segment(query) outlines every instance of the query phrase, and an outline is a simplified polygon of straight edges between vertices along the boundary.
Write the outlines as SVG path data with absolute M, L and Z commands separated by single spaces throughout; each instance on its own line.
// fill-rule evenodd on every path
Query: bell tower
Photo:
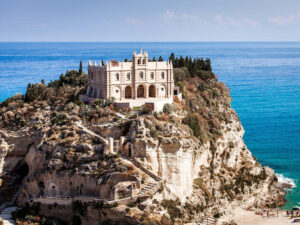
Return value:
M 132 56 L 132 60 L 134 68 L 139 67 L 144 67 L 148 65 L 148 54 L 145 50 L 144 53 L 141 48 L 140 51 L 138 54 L 134 51 Z

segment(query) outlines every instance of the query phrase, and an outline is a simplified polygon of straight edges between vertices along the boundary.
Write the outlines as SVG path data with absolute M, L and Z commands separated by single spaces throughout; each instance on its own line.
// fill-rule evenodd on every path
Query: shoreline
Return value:
M 257 215 L 256 212 L 260 211 L 264 211 L 262 210 L 263 209 L 254 211 L 256 210 L 251 211 L 244 209 L 242 207 L 238 207 L 233 210 L 233 211 L 231 215 L 226 215 L 220 219 L 217 224 L 223 224 L 223 222 L 225 222 L 229 223 L 232 221 L 239 225 L 271 225 L 269 224 L 276 225 L 285 225 L 291 223 L 296 219 L 300 219 L 300 214 L 299 217 L 291 218 L 286 215 L 286 210 L 283 210 L 278 208 L 270 210 L 269 211 L 269 217 L 267 217 L 267 215 L 266 211 L 261 215 Z M 277 215 L 277 209 L 278 211 L 278 218 Z

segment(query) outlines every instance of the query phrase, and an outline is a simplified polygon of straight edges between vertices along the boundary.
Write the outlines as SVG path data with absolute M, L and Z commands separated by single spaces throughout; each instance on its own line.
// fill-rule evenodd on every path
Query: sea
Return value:
M 28 83 L 40 82 L 43 78 L 46 82 L 59 78 L 60 74 L 73 69 L 78 69 L 80 60 L 83 62 L 84 71 L 87 71 L 88 60 L 107 60 L 112 59 L 119 60 L 130 59 L 133 51 L 138 51 L 142 49 L 148 51 L 149 58 L 162 56 L 164 60 L 169 58 L 170 53 L 174 52 L 176 56 L 186 56 L 207 58 L 211 59 L 213 71 L 218 75 L 218 79 L 226 84 L 231 89 L 232 105 L 239 116 L 245 130 L 244 141 L 253 154 L 262 165 L 271 167 L 277 173 L 279 180 L 287 182 L 293 185 L 293 189 L 288 190 L 286 209 L 296 206 L 300 207 L 300 42 L 145 42 L 129 42 L 125 43 L 99 42 L 77 43 L 73 42 L 51 43 L 40 42 L 32 43 L 10 43 L 0 42 L 0 102 L 17 93 L 25 93 Z

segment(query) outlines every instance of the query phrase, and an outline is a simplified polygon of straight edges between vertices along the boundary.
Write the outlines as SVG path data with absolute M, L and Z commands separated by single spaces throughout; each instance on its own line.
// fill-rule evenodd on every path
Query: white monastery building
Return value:
M 82 100 L 90 102 L 98 98 L 103 99 L 114 98 L 116 106 L 122 108 L 129 108 L 148 104 L 152 105 L 155 111 L 161 111 L 164 104 L 173 102 L 173 96 L 178 94 L 178 88 L 174 88 L 173 69 L 172 61 L 153 61 L 148 59 L 148 53 L 141 50 L 140 53 L 133 52 L 132 59 L 131 61 L 120 62 L 112 60 L 107 62 L 103 65 L 100 60 L 98 66 L 96 60 L 93 66 L 90 60 L 88 66 L 88 84 L 86 96 L 83 96 Z

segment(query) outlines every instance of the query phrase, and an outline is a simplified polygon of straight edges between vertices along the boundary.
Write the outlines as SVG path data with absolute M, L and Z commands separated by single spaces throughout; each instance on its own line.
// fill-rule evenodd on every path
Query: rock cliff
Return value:
M 78 99 L 79 94 L 83 92 L 85 88 L 71 79 L 75 72 L 71 72 L 60 79 L 58 86 L 39 84 L 28 87 L 25 99 L 21 96 L 17 96 L 2 103 L 0 114 L 1 179 L 0 185 L 1 203 L 18 204 L 22 209 L 15 213 L 15 218 L 22 222 L 22 215 L 30 214 L 60 219 L 64 222 L 71 224 L 127 223 L 132 224 L 166 224 L 194 222 L 199 221 L 206 216 L 213 216 L 217 218 L 225 214 L 236 204 L 241 204 L 245 207 L 274 207 L 284 204 L 285 191 L 277 188 L 278 180 L 271 168 L 261 166 L 248 149 L 243 141 L 244 130 L 237 115 L 231 107 L 229 92 L 225 85 L 217 81 L 216 77 L 203 77 L 185 78 L 178 81 L 183 93 L 183 100 L 175 99 L 173 104 L 164 107 L 164 113 L 152 113 L 145 107 L 133 111 L 115 109 L 111 101 L 97 101 L 91 106 L 82 104 Z

